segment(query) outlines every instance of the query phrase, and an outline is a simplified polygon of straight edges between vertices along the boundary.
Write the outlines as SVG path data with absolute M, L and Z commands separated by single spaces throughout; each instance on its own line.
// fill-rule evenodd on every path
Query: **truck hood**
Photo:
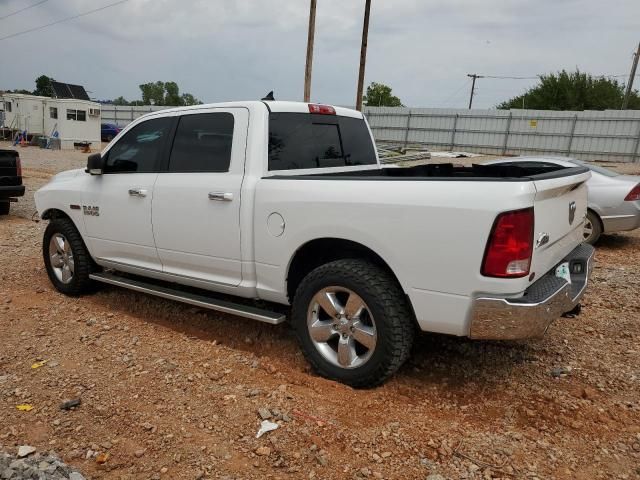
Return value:
M 76 169 L 64 171 L 57 174 L 51 177 L 49 183 L 57 182 L 66 180 L 77 177 L 77 176 L 85 171 L 81 167 L 80 169 Z

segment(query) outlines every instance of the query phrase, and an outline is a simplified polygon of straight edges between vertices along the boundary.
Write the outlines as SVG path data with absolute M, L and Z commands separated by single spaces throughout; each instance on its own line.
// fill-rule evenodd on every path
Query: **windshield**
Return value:
M 599 166 L 590 164 L 573 158 L 570 162 L 580 166 L 584 166 L 588 168 L 592 171 L 609 177 L 615 177 L 620 175 L 620 174 L 612 170 Z

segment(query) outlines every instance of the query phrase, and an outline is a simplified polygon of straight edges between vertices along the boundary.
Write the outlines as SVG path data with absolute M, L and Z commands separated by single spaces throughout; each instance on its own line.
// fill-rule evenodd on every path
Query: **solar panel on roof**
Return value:
M 52 81 L 51 84 L 54 96 L 58 98 L 69 98 L 85 100 L 90 100 L 89 96 L 83 86 L 54 81 Z

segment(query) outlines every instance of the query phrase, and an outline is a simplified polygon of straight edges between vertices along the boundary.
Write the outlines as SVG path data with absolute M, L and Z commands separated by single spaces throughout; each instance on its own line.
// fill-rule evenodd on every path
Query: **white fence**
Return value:
M 117 106 L 110 104 L 102 104 L 101 109 L 102 123 L 113 123 L 121 127 L 125 126 L 132 121 L 141 116 L 149 112 L 161 110 L 174 107 L 158 106 Z
M 434 150 L 466 150 L 470 152 L 504 155 L 541 154 L 562 155 L 591 160 L 626 162 L 640 162 L 640 111 L 621 111 L 615 110 L 574 112 L 570 111 L 521 110 L 412 109 L 401 107 L 365 107 L 365 113 L 377 141 L 407 145 L 412 144 L 426 145 Z M 160 106 L 118 106 L 102 104 L 102 121 L 124 126 L 145 113 L 169 108 Z
M 466 150 L 471 152 L 504 155 L 541 154 L 564 155 L 589 160 L 628 162 L 640 162 L 640 111 L 581 111 L 499 110 L 416 109 L 389 107 L 367 107 L 365 111 L 376 140 L 398 144 L 422 144 L 437 150 Z

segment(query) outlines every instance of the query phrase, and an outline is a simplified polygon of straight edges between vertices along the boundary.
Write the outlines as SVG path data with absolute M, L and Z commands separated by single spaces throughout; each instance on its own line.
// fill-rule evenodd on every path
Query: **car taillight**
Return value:
M 640 184 L 637 184 L 627 195 L 624 200 L 627 201 L 636 201 L 640 200 Z
M 336 113 L 335 108 L 329 105 L 315 104 L 308 104 L 309 111 L 310 113 L 319 114 L 332 115 L 336 115 Z
M 21 161 L 19 156 L 17 156 L 16 159 L 16 164 L 17 176 L 21 177 L 22 175 Z
M 481 271 L 482 275 L 490 277 L 512 278 L 526 277 L 529 273 L 533 248 L 534 216 L 533 208 L 525 209 L 501 213 L 496 219 L 487 243 Z

